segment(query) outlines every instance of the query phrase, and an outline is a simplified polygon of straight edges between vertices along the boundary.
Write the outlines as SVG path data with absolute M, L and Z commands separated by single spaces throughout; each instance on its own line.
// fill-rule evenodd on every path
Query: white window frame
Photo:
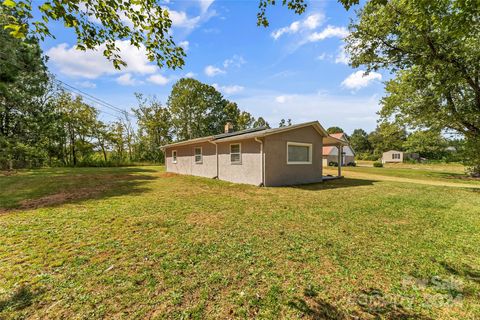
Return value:
M 240 143 L 233 143 L 229 145 L 229 151 L 230 159 L 230 163 L 233 164 L 237 165 L 242 164 L 242 144 Z M 239 154 L 239 161 L 232 161 L 231 157 L 232 153 L 232 146 L 234 145 L 238 145 L 239 147 L 239 152 L 233 154 Z
M 313 144 L 309 143 L 291 142 L 287 142 L 286 152 L 287 164 L 290 165 L 299 165 L 312 164 L 313 152 Z M 296 146 L 309 147 L 309 161 L 289 161 L 289 146 Z
M 172 159 L 172 163 L 176 164 L 177 162 L 178 154 L 177 150 L 173 150 L 171 151 Z
M 197 164 L 203 164 L 203 149 L 200 145 L 199 147 L 194 147 L 194 163 Z M 198 149 L 200 149 L 200 159 L 198 162 L 196 159 L 197 156 L 196 151 Z

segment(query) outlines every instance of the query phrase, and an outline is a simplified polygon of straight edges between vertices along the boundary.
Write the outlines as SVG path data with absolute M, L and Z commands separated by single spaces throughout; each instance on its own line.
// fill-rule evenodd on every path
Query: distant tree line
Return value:
M 393 150 L 403 151 L 409 153 L 417 153 L 422 157 L 431 160 L 454 161 L 461 161 L 464 157 L 466 150 L 466 145 L 464 139 L 449 139 L 439 130 L 420 130 L 409 132 L 402 126 L 396 123 L 382 122 L 377 126 L 375 130 L 369 133 L 362 129 L 355 129 L 351 135 L 347 135 L 349 142 L 356 154 L 356 158 L 360 160 L 377 160 L 381 158 L 384 151 Z M 343 129 L 336 127 L 331 127 L 326 130 L 330 133 L 336 133 L 343 132 Z

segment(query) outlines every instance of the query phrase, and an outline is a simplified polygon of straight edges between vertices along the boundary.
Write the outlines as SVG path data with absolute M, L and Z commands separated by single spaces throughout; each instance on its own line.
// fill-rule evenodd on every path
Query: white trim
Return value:
M 200 146 L 196 146 L 198 147 L 194 147 L 194 163 L 197 164 L 203 164 L 203 148 Z M 196 161 L 197 154 L 196 153 L 196 149 L 200 149 L 200 161 Z
M 289 142 L 287 142 L 287 148 L 286 152 L 287 162 L 288 165 L 295 165 L 308 164 L 312 164 L 313 148 L 313 144 L 309 143 Z M 289 155 L 289 146 L 298 146 L 309 147 L 309 161 L 289 161 L 288 157 Z
M 242 144 L 240 143 L 231 143 L 229 146 L 230 164 L 236 164 L 234 165 L 242 164 Z M 232 155 L 231 148 L 234 145 L 238 145 L 239 147 L 239 153 L 233 153 L 235 154 L 239 154 L 240 156 L 240 160 L 235 162 L 232 161 L 231 156 Z
M 178 159 L 176 158 L 178 158 L 178 154 L 177 150 L 173 150 L 171 151 L 172 159 L 172 163 L 176 164 Z M 175 157 L 174 155 L 175 152 Z

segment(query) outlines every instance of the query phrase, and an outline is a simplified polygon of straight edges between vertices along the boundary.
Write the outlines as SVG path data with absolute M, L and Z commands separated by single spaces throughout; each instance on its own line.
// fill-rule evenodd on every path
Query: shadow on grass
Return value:
M 363 312 L 367 313 L 375 317 L 375 319 L 398 320 L 431 320 L 431 318 L 415 312 L 407 310 L 400 304 L 396 302 L 398 300 L 384 294 L 381 290 L 375 289 L 370 289 L 368 290 L 362 291 L 356 302 Z
M 352 315 L 347 314 L 335 306 L 319 298 L 311 299 L 312 302 L 308 303 L 303 299 L 299 298 L 296 298 L 288 302 L 288 306 L 301 312 L 305 317 L 309 319 L 328 320 L 340 320 L 353 319 Z
M 295 188 L 305 190 L 315 191 L 320 190 L 325 190 L 343 188 L 355 187 L 366 186 L 370 186 L 379 181 L 374 180 L 360 179 L 343 178 L 338 179 L 329 180 L 318 183 L 301 185 L 292 186 L 291 188 Z
M 446 262 L 443 261 L 439 263 L 445 270 L 454 275 L 463 277 L 464 278 L 468 279 L 480 284 L 480 270 L 475 270 L 469 266 L 465 265 L 459 266 L 455 266 Z
M 147 188 L 143 187 L 147 182 L 158 178 L 160 176 L 151 174 L 159 171 L 153 169 L 135 168 L 82 168 L 53 170 L 39 175 L 21 175 L 9 177 L 0 184 L 7 192 L 0 194 L 0 214 L 19 209 L 25 210 L 46 207 L 50 207 L 67 203 L 74 203 L 90 199 L 98 199 L 131 194 L 137 194 L 145 192 Z
M 0 312 L 1 312 L 7 309 L 20 310 L 25 308 L 31 305 L 35 297 L 40 295 L 44 292 L 40 291 L 36 291 L 34 292 L 29 289 L 29 287 L 23 286 L 17 289 L 11 296 L 4 300 L 0 300 Z

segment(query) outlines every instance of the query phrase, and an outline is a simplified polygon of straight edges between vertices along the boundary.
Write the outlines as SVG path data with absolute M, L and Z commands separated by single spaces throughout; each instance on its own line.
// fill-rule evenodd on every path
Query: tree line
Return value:
M 136 95 L 138 104 L 130 110 L 119 113 L 114 120 L 108 123 L 100 120 L 100 110 L 91 105 L 82 95 L 71 93 L 57 83 L 48 71 L 45 59 L 35 38 L 21 40 L 9 36 L 3 27 L 0 32 L 0 130 L 0 165 L 2 169 L 47 166 L 106 166 L 130 164 L 136 162 L 163 162 L 163 154 L 160 147 L 175 140 L 183 140 L 222 133 L 225 122 L 231 121 L 237 130 L 269 125 L 262 117 L 255 118 L 249 113 L 240 109 L 237 104 L 226 99 L 214 87 L 190 78 L 183 78 L 175 83 L 165 106 L 154 97 L 146 97 L 141 94 Z
M 417 130 L 408 132 L 406 128 L 396 123 L 382 122 L 374 130 L 368 133 L 363 129 L 359 128 L 354 130 L 351 134 L 347 136 L 349 142 L 356 155 L 356 159 L 361 160 L 379 160 L 382 156 L 383 152 L 391 150 L 403 151 L 409 153 L 417 153 L 421 157 L 430 160 L 451 162 L 455 161 L 459 162 L 465 159 L 466 148 L 467 148 L 465 140 L 459 138 L 455 139 L 447 138 L 443 131 L 430 129 L 424 130 Z M 330 133 L 344 133 L 343 129 L 336 127 L 331 127 L 326 130 Z

